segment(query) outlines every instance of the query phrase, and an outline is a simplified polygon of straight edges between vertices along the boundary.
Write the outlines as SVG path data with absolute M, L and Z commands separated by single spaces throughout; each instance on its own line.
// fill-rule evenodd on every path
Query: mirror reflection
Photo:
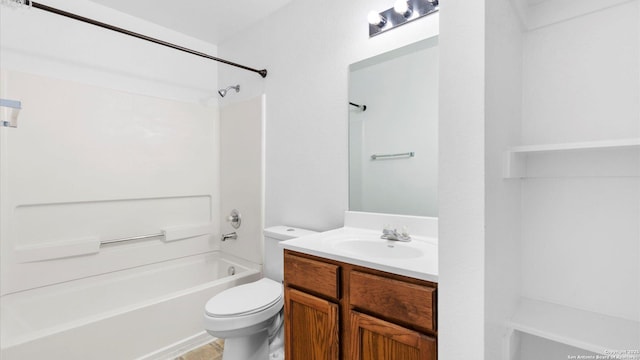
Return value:
M 356 211 L 437 217 L 438 139 L 438 57 L 437 38 L 432 38 L 350 65 L 349 92 L 349 153 L 350 157 L 349 176 L 349 210 Z

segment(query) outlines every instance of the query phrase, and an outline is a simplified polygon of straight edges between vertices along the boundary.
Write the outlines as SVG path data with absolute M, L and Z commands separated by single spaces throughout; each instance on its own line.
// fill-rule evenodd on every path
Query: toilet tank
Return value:
M 279 282 L 283 282 L 283 250 L 279 245 L 279 241 L 287 240 L 317 233 L 317 232 L 309 230 L 285 226 L 280 225 L 267 228 L 264 231 L 264 276 L 271 279 Z

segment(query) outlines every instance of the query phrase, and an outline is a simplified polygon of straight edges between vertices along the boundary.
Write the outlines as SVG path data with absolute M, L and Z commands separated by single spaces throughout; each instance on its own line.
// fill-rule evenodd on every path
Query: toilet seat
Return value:
M 247 316 L 262 312 L 271 307 L 276 306 L 281 307 L 283 302 L 283 288 L 281 284 L 272 280 L 264 277 L 263 279 L 247 284 L 234 287 L 223 291 L 212 298 L 206 303 L 205 310 L 206 315 L 213 318 L 226 318 Z
M 278 313 L 284 308 L 283 285 L 268 278 L 264 278 L 254 282 L 234 287 L 223 291 L 211 298 L 205 305 L 204 318 L 204 326 L 207 331 L 214 336 L 222 338 L 240 336 L 246 334 L 252 334 L 259 331 L 268 329 Z

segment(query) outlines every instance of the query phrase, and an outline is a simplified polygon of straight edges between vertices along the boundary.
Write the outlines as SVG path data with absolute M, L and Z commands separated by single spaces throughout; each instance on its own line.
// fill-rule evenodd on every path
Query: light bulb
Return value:
M 394 4 L 394 8 L 395 12 L 406 17 L 411 14 L 412 10 L 407 0 L 396 0 Z
M 369 24 L 377 26 L 381 26 L 380 27 L 386 23 L 386 18 L 380 14 L 375 11 L 370 11 L 368 15 L 368 20 Z

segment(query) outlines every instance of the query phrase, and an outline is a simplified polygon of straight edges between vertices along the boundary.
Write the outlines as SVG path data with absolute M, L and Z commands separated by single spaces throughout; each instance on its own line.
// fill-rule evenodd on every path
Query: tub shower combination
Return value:
M 218 160 L 200 148 L 211 150 L 212 140 L 204 135 L 215 134 L 212 120 L 219 115 L 187 103 L 146 97 L 12 72 L 10 77 L 3 73 L 4 84 L 11 82 L 12 87 L 2 93 L 31 104 L 45 103 L 51 92 L 63 93 L 82 105 L 70 113 L 63 107 L 41 108 L 34 106 L 22 113 L 36 135 L 53 119 L 69 121 L 78 124 L 92 124 L 80 143 L 69 142 L 65 161 L 56 162 L 58 174 L 75 174 L 80 169 L 99 169 L 90 174 L 91 186 L 83 183 L 79 190 L 65 186 L 83 177 L 69 175 L 70 180 L 47 184 L 56 191 L 35 193 L 18 185 L 23 178 L 46 178 L 35 170 L 53 165 L 36 167 L 30 174 L 5 171 L 4 164 L 17 160 L 7 154 L 28 154 L 15 149 L 30 146 L 26 138 L 46 149 L 42 138 L 24 135 L 28 127 L 23 127 L 23 141 L 12 142 L 0 156 L 3 190 L 14 185 L 11 193 L 3 193 L 1 225 L 3 266 L 0 308 L 0 356 L 3 360 L 20 359 L 167 359 L 213 339 L 204 331 L 202 313 L 207 300 L 226 289 L 261 279 L 261 265 L 222 252 L 209 238 L 212 232 L 209 225 L 162 229 L 162 233 L 125 238 L 111 238 L 113 231 L 136 234 L 166 223 L 197 223 L 215 218 L 212 188 L 218 170 L 212 167 Z M 267 77 L 267 69 L 256 69 L 32 1 L 10 0 L 5 2 L 70 19 L 195 56 L 237 67 Z M 172 157 L 156 152 L 155 172 L 131 170 L 126 174 L 139 182 L 146 197 L 133 198 L 126 192 L 109 181 L 110 177 L 121 177 L 120 158 L 136 152 L 144 153 L 154 146 L 158 149 L 182 149 L 181 155 L 190 160 L 178 167 Z M 118 147 L 120 152 L 108 147 L 92 149 L 105 163 L 95 168 L 95 159 L 73 155 L 84 151 L 87 143 L 109 141 L 115 133 L 126 133 L 126 140 Z M 0 106 L 12 108 L 11 122 L 1 124 L 16 130 L 17 112 L 22 106 L 19 100 L 2 99 Z M 132 240 L 155 239 L 164 238 L 145 247 L 134 244 L 117 249 L 107 246 Z M 162 122 L 167 114 L 189 114 L 190 122 Z M 147 142 L 148 134 L 139 129 L 155 129 L 157 139 L 162 139 L 162 145 Z M 193 174 L 199 182 L 172 179 L 174 173 Z M 182 136 L 170 136 L 174 133 L 203 135 L 189 138 L 186 147 Z M 238 85 L 219 91 L 222 97 L 231 89 L 240 90 Z M 115 159 L 116 172 L 108 172 L 110 161 Z M 135 119 L 121 124 L 111 119 Z M 46 95 L 32 90 L 47 88 Z M 174 241 L 184 239 L 184 245 L 174 245 Z M 132 126 L 123 131 L 118 124 Z

